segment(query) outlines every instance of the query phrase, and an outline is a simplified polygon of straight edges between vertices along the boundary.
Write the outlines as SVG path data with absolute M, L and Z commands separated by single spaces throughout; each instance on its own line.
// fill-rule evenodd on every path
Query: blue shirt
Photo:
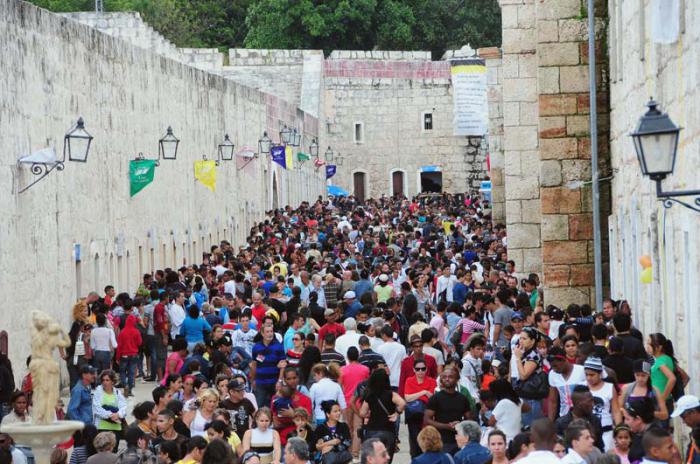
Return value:
M 349 317 L 355 318 L 356 316 L 362 308 L 362 306 L 356 299 L 353 303 L 348 306 L 343 316 L 343 318 L 351 318 Z
M 411 460 L 411 464 L 448 464 L 452 461 L 447 457 L 446 453 L 440 452 L 426 452 L 422 454 Z
M 458 281 L 453 288 L 453 301 L 462 305 L 465 303 L 468 291 L 468 287 L 461 282 Z
M 371 282 L 368 280 L 360 280 L 355 283 L 353 290 L 356 295 L 357 301 L 365 293 L 372 290 L 373 287 Z
M 256 365 L 256 384 L 261 385 L 275 385 L 278 379 L 280 370 L 277 364 L 282 360 L 286 360 L 286 356 L 283 345 L 279 343 L 275 338 L 269 345 L 265 345 L 262 341 L 254 345 L 252 351 L 252 358 Z
M 81 381 L 77 382 L 71 391 L 71 395 L 67 410 L 67 417 L 72 420 L 80 421 L 88 425 L 92 425 L 94 422 L 93 418 L 91 389 L 90 385 L 84 386 L 81 379 Z
M 284 336 L 283 340 L 285 353 L 289 350 L 293 348 L 293 337 L 298 331 L 294 329 L 290 326 L 285 333 Z
M 211 327 L 205 319 L 201 318 L 194 318 L 187 316 L 183 322 L 180 332 L 180 335 L 184 335 L 187 343 L 196 343 L 205 341 L 203 332 L 206 330 L 211 332 Z
M 469 442 L 465 447 L 455 454 L 454 459 L 457 464 L 484 464 L 491 456 L 490 452 L 488 449 L 476 442 Z

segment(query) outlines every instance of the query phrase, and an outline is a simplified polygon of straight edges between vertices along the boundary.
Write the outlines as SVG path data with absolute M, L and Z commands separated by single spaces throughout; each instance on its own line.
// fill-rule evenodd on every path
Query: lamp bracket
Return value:
M 63 161 L 58 160 L 52 163 L 32 163 L 30 169 L 31 173 L 36 176 L 39 176 L 35 180 L 22 189 L 18 191 L 18 195 L 24 192 L 42 180 L 46 177 L 55 169 L 59 171 L 64 170 L 65 166 Z
M 656 179 L 656 194 L 658 199 L 662 200 L 662 203 L 665 208 L 671 208 L 675 204 L 679 204 L 687 208 L 700 213 L 700 190 L 667 191 L 663 191 L 661 184 L 662 179 Z M 692 204 L 680 200 L 675 197 L 682 197 L 684 196 L 695 196 Z

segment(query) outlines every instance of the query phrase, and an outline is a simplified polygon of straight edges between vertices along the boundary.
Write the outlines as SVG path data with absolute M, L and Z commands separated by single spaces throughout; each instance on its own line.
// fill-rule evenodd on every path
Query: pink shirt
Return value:
M 184 361 L 177 352 L 172 352 L 168 357 L 166 361 L 165 370 L 164 376 L 161 382 L 161 385 L 165 385 L 167 378 L 169 374 L 179 374 L 180 370 L 184 364 Z M 169 366 L 172 359 L 177 359 L 176 372 L 169 372 Z
M 369 368 L 356 362 L 353 362 L 341 368 L 341 383 L 346 402 L 348 404 L 350 404 L 352 397 L 356 390 L 358 385 L 369 378 Z

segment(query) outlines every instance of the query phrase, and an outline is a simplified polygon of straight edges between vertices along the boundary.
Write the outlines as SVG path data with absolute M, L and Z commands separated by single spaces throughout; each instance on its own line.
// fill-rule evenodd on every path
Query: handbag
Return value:
M 347 450 L 341 451 L 330 451 L 326 454 L 322 454 L 320 460 L 322 464 L 346 464 L 352 462 L 353 458 L 352 454 Z
M 516 389 L 516 392 L 521 398 L 533 400 L 538 400 L 546 398 L 549 393 L 548 375 L 541 369 L 540 372 L 534 373 L 524 381 L 519 382 Z
M 406 420 L 422 418 L 424 414 L 426 407 L 425 403 L 418 399 L 406 403 L 406 405 L 404 410 L 406 414 Z

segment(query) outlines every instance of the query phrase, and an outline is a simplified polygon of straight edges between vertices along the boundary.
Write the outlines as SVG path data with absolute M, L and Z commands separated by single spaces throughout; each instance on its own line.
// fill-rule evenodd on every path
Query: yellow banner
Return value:
M 202 160 L 194 162 L 195 176 L 196 179 L 213 192 L 215 191 L 216 183 L 216 162 L 212 160 Z
M 477 73 L 481 74 L 486 73 L 486 66 L 482 65 L 459 65 L 451 67 L 451 74 L 453 75 L 461 73 Z
M 293 148 L 290 146 L 285 146 L 286 170 L 292 170 L 293 168 Z

